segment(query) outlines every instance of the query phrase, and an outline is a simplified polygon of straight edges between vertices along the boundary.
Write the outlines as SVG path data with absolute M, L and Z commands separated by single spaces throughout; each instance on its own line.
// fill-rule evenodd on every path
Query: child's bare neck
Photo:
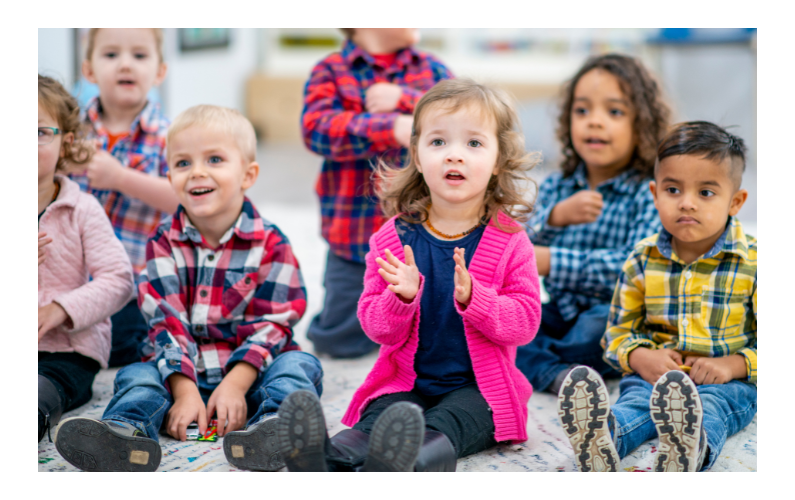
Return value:
M 352 37 L 352 41 L 364 51 L 370 54 L 389 54 L 397 51 L 394 47 L 383 42 L 375 33 L 365 32 L 358 32 Z
M 117 107 L 110 103 L 102 102 L 102 124 L 111 134 L 117 134 L 129 131 L 132 124 L 137 117 L 146 105 L 147 100 L 133 107 Z
M 615 177 L 621 173 L 626 169 L 626 165 L 613 168 L 593 168 L 586 165 L 587 179 L 589 188 L 593 190 L 601 184 Z
M 215 249 L 220 245 L 220 241 L 229 229 L 233 227 L 239 216 L 242 209 L 242 201 L 241 203 L 241 210 L 203 219 L 192 218 L 188 213 L 189 219 L 203 237 L 210 248 Z
M 722 233 L 706 240 L 695 243 L 682 242 L 672 237 L 671 244 L 673 250 L 679 258 L 687 264 L 691 264 L 700 257 L 705 254 L 710 250 Z
M 434 228 L 439 231 L 448 235 L 459 234 L 468 230 L 478 224 L 486 209 L 480 200 L 473 203 L 448 204 L 440 201 L 432 203 L 429 214 L 430 221 Z
M 52 200 L 54 194 L 56 189 L 56 186 L 53 173 L 48 176 L 39 180 L 38 197 L 38 214 L 45 210 Z

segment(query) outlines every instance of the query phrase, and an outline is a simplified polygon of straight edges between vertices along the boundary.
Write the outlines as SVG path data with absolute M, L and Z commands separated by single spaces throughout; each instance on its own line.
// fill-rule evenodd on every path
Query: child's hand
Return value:
M 465 261 L 465 249 L 456 247 L 454 251 L 454 260 L 456 263 L 454 278 L 455 289 L 454 296 L 455 300 L 464 305 L 469 305 L 471 298 L 472 283 L 470 274 L 468 272 Z
M 208 422 L 212 417 L 217 412 L 217 433 L 220 438 L 227 433 L 244 427 L 247 420 L 247 405 L 245 396 L 252 383 L 257 379 L 258 373 L 257 369 L 245 362 L 240 362 L 235 365 L 213 392 L 208 401 L 206 412 Z
M 712 358 L 697 356 L 687 356 L 683 364 L 691 367 L 689 375 L 692 380 L 697 384 L 724 384 L 736 378 L 743 378 L 747 375 L 745 359 L 742 355 L 733 355 L 725 357 Z
M 86 176 L 92 188 L 101 189 L 120 190 L 118 189 L 125 171 L 119 160 L 98 145 L 97 143 L 95 152 L 90 162 L 86 165 L 71 165 L 66 168 L 67 173 L 72 173 Z
M 549 225 L 556 226 L 565 226 L 578 224 L 591 223 L 597 220 L 602 211 L 603 205 L 603 198 L 600 192 L 589 190 L 581 190 L 570 197 L 560 202 L 553 207 L 548 220 Z
M 670 349 L 658 349 L 654 350 L 642 347 L 637 347 L 629 354 L 629 363 L 631 368 L 640 375 L 643 379 L 651 384 L 655 384 L 660 377 L 669 371 L 674 370 L 681 370 L 679 366 L 683 364 L 681 353 Z
M 61 306 L 55 302 L 51 302 L 45 306 L 38 308 L 38 341 L 49 331 L 65 323 L 69 318 L 69 316 Z
M 402 95 L 402 88 L 398 85 L 391 83 L 375 83 L 366 90 L 365 97 L 365 107 L 368 112 L 373 113 L 387 113 L 395 110 Z
M 410 147 L 411 131 L 413 124 L 413 117 L 410 115 L 401 115 L 396 118 L 394 124 L 393 133 L 396 141 L 404 147 Z
M 38 232 L 38 265 L 40 266 L 46 259 L 46 250 L 43 248 L 54 240 L 50 237 L 47 237 L 47 232 Z
M 165 427 L 168 433 L 174 438 L 184 442 L 187 438 L 186 428 L 194 421 L 198 423 L 200 432 L 203 436 L 207 429 L 206 409 L 196 384 L 188 377 L 179 373 L 174 373 L 167 378 L 174 397 L 174 403 L 166 416 Z
M 387 248 L 385 251 L 386 261 L 380 257 L 376 257 L 376 261 L 380 267 L 378 271 L 382 278 L 389 284 L 387 288 L 394 293 L 403 298 L 406 302 L 411 302 L 417 294 L 419 289 L 419 271 L 415 263 L 412 249 L 409 245 L 405 245 L 404 249 L 406 264 L 400 262 Z

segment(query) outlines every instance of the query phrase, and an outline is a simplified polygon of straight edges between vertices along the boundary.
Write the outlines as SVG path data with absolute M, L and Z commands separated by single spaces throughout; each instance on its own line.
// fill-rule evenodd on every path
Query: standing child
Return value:
M 639 242 L 625 264 L 614 294 L 607 331 L 603 337 L 604 359 L 626 375 L 620 382 L 620 397 L 611 409 L 606 388 L 598 374 L 583 366 L 572 371 L 565 380 L 559 396 L 559 411 L 564 429 L 571 440 L 580 471 L 616 470 L 618 461 L 647 440 L 660 436 L 654 471 L 702 471 L 713 467 L 728 437 L 747 427 L 757 413 L 757 239 L 745 234 L 736 216 L 749 195 L 740 187 L 745 164 L 744 141 L 709 122 L 690 122 L 677 125 L 661 142 L 651 190 L 664 228 L 658 234 Z
M 353 398 L 341 423 L 352 426 L 329 439 L 324 435 L 324 421 L 319 401 L 310 393 L 297 392 L 287 398 L 279 412 L 278 434 L 282 452 L 289 470 L 349 470 L 363 465 L 365 471 L 455 471 L 457 458 L 480 452 L 502 441 L 521 442 L 526 441 L 527 403 L 533 388 L 515 366 L 516 347 L 532 340 L 540 322 L 541 305 L 533 247 L 519 223 L 531 209 L 521 195 L 525 172 L 533 163 L 526 153 L 516 114 L 503 93 L 467 80 L 448 80 L 438 84 L 419 101 L 414 119 L 408 165 L 402 170 L 385 168 L 381 176 L 385 188 L 380 194 L 385 213 L 392 217 L 370 239 L 365 286 L 357 312 L 366 333 L 382 347 L 375 366 Z
M 385 221 L 375 196 L 372 175 L 373 165 L 379 157 L 395 166 L 402 166 L 411 133 L 412 113 L 419 98 L 437 82 L 450 77 L 449 71 L 435 57 L 412 48 L 419 38 L 416 28 L 385 29 L 369 28 L 345 28 L 346 39 L 341 52 L 332 54 L 315 66 L 305 89 L 302 130 L 305 143 L 309 149 L 325 158 L 316 186 L 321 206 L 321 231 L 329 246 L 324 280 L 325 294 L 323 310 L 313 318 L 307 333 L 317 352 L 336 357 L 359 357 L 378 347 L 364 333 L 356 315 L 357 302 L 362 292 L 369 238 Z
M 261 217 L 244 193 L 258 179 L 259 167 L 255 160 L 256 142 L 253 126 L 238 111 L 214 106 L 194 106 L 179 115 L 168 132 L 169 179 L 181 203 L 176 213 L 164 221 L 147 244 L 147 266 L 140 276 L 138 301 L 150 327 L 148 336 L 155 353 L 148 362 L 131 364 L 117 372 L 113 396 L 100 421 L 83 418 L 68 419 L 61 424 L 55 440 L 58 451 L 74 466 L 86 470 L 154 471 L 163 455 L 157 440 L 161 428 L 176 439 L 185 440 L 187 426 L 196 421 L 203 435 L 212 416 L 217 415 L 218 435 L 224 437 L 224 452 L 229 462 L 237 468 L 274 471 L 284 466 L 277 449 L 273 431 L 279 406 L 288 393 L 301 389 L 320 395 L 322 371 L 319 361 L 294 343 L 292 328 L 306 310 L 306 297 L 303 279 L 288 239 L 277 227 Z
M 84 113 L 84 120 L 99 147 L 88 165 L 71 168 L 72 179 L 78 182 L 83 190 L 94 194 L 105 209 L 117 237 L 122 243 L 131 261 L 136 278 L 146 265 L 145 252 L 146 242 L 163 217 L 176 209 L 178 202 L 166 178 L 165 138 L 168 125 L 157 104 L 147 100 L 148 90 L 162 82 L 166 74 L 166 67 L 162 55 L 162 30 L 157 28 L 125 29 L 91 28 L 88 35 L 87 49 L 82 67 L 84 78 L 99 86 L 99 96 L 89 103 Z M 120 366 L 141 360 L 140 344 L 146 338 L 147 328 L 134 297 L 125 307 L 112 317 L 112 342 L 110 366 Z
M 90 160 L 93 148 L 79 141 L 80 122 L 78 103 L 56 80 L 38 75 L 38 169 L 39 191 L 38 222 L 39 226 L 38 291 L 38 394 L 39 442 L 49 429 L 58 424 L 62 413 L 83 405 L 91 399 L 93 379 L 101 367 L 106 369 L 110 348 L 110 315 L 119 310 L 129 299 L 133 291 L 132 271 L 129 260 L 121 244 L 113 235 L 112 229 L 99 203 L 91 196 L 81 192 L 77 184 L 56 173 L 62 171 L 67 161 L 81 165 Z
M 550 298 L 543 308 L 541 328 L 533 342 L 518 349 L 517 365 L 535 388 L 556 394 L 564 377 L 572 367 L 582 364 L 593 367 L 603 375 L 617 375 L 603 360 L 599 343 L 606 327 L 610 299 L 622 265 L 636 242 L 659 230 L 659 220 L 648 185 L 653 167 L 656 148 L 667 127 L 669 110 L 662 100 L 657 83 L 637 60 L 623 55 L 611 54 L 589 59 L 564 89 L 564 102 L 560 114 L 558 136 L 563 146 L 563 172 L 550 175 L 540 186 L 535 211 L 527 227 L 536 250 L 538 269 Z

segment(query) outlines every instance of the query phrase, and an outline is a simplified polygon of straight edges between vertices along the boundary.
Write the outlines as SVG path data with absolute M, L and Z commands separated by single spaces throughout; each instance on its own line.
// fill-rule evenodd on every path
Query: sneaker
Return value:
M 564 380 L 558 395 L 558 413 L 564 432 L 570 440 L 579 471 L 584 472 L 616 472 L 619 462 L 619 457 L 608 429 L 609 399 L 608 392 L 603 380 L 595 370 L 585 366 L 581 366 L 570 371 Z
M 278 418 L 275 425 L 277 443 L 281 456 L 289 471 L 294 472 L 328 472 L 328 467 L 325 454 L 326 428 L 321 404 L 318 398 L 314 393 L 304 390 L 299 390 L 288 395 L 281 404 L 278 413 Z
M 662 376 L 654 385 L 650 402 L 650 416 L 656 427 L 659 438 L 658 451 L 654 471 L 659 472 L 694 472 L 700 469 L 706 454 L 706 434 L 703 428 L 703 408 L 696 386 L 686 373 L 676 370 L 672 370 Z
M 274 414 L 266 417 L 258 422 L 249 426 L 244 430 L 233 431 L 226 434 L 223 440 L 223 448 L 227 461 L 236 468 L 257 471 L 277 471 L 285 466 L 280 453 L 276 437 L 276 428 L 278 420 L 278 416 Z
M 398 402 L 390 406 L 377 418 L 370 435 L 368 453 L 362 470 L 366 472 L 409 472 L 414 470 L 415 463 L 424 439 L 425 429 L 425 422 L 422 409 L 415 404 L 407 402 Z
M 142 432 L 128 424 L 112 421 L 99 421 L 82 417 L 73 417 L 62 421 L 56 430 L 55 441 L 56 449 L 67 462 L 83 471 L 120 471 L 143 472 L 156 471 L 162 458 L 162 450 L 157 441 L 149 438 Z

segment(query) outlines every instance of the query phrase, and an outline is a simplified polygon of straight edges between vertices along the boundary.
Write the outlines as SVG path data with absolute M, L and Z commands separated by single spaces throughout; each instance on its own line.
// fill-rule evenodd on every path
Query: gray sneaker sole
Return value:
M 223 441 L 224 453 L 228 462 L 234 467 L 245 470 L 273 472 L 285 468 L 285 463 L 282 459 L 277 439 L 276 432 L 278 418 L 272 418 L 263 422 L 251 430 L 234 431 L 224 436 Z
M 582 472 L 616 472 L 619 462 L 619 458 L 608 429 L 609 394 L 600 376 L 593 369 L 586 367 L 579 367 L 571 370 L 563 382 L 558 397 L 558 413 L 564 432 L 570 440 L 578 468 Z
M 368 453 L 362 471 L 371 472 L 412 472 L 424 438 L 425 428 L 425 422 L 422 410 L 419 406 L 406 402 L 399 402 L 390 406 L 377 418 L 372 430 L 369 443 Z
M 74 417 L 62 421 L 56 432 L 55 439 L 56 449 L 67 462 L 81 470 L 93 472 L 106 471 L 148 472 L 155 471 L 158 467 L 162 457 L 161 446 L 155 441 L 148 438 L 127 436 L 116 433 L 106 424 L 88 418 Z
M 278 411 L 279 418 L 276 425 L 276 437 L 281 456 L 289 471 L 294 472 L 324 472 L 328 471 L 324 448 L 326 431 L 325 421 L 321 405 L 316 395 L 308 391 L 297 391 L 290 394 L 282 403 Z
M 690 472 L 696 470 L 699 451 L 703 413 L 702 405 L 695 384 L 684 372 L 672 371 L 662 376 L 653 387 L 650 403 L 650 415 L 659 436 L 659 444 L 654 468 L 655 472 Z

